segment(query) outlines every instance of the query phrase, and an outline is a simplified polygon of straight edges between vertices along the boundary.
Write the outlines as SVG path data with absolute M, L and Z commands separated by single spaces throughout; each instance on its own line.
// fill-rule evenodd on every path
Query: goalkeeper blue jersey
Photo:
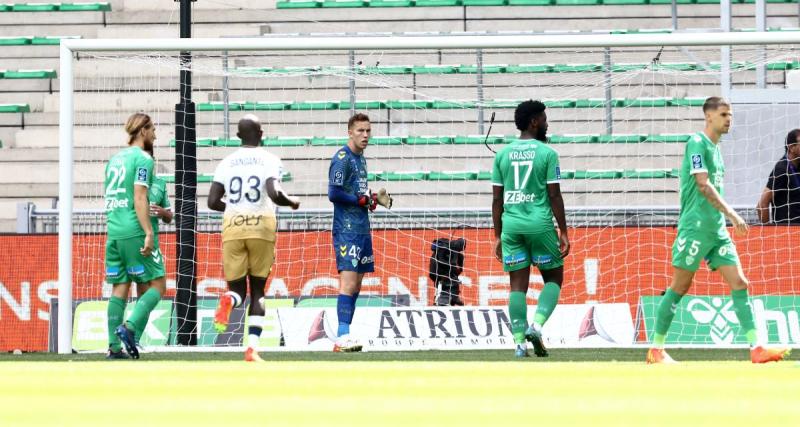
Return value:
M 335 153 L 331 160 L 329 171 L 329 186 L 339 186 L 345 193 L 353 195 L 357 198 L 368 193 L 367 171 L 366 162 L 363 156 L 353 153 L 348 146 L 344 146 Z M 370 228 L 368 210 L 362 207 L 340 203 L 334 203 L 334 214 L 332 230 L 334 234 L 344 233 L 353 234 L 370 234 Z

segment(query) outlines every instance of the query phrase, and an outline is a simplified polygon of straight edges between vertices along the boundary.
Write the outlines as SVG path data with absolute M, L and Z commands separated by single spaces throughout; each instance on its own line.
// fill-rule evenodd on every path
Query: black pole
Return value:
M 180 102 L 176 104 L 175 117 L 175 131 L 176 141 L 175 158 L 176 208 L 177 218 L 176 222 L 177 288 L 175 301 L 177 345 L 197 345 L 196 250 L 197 192 L 196 133 L 195 105 L 191 99 L 192 86 L 191 79 L 191 53 L 183 50 L 180 54 Z M 191 38 L 191 4 L 192 0 L 180 0 L 180 38 Z

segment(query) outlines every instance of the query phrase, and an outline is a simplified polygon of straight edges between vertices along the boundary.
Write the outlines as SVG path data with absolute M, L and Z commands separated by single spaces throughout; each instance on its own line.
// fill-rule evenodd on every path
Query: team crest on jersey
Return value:
M 138 167 L 140 168 L 137 168 L 137 172 L 136 177 L 137 175 L 137 181 L 142 182 L 147 182 L 148 172 L 147 168 L 142 167 Z
M 703 168 L 702 161 L 702 157 L 698 154 L 694 154 L 691 156 L 692 168 L 695 169 L 701 169 Z
M 345 151 L 341 150 L 343 151 L 339 151 L 337 154 L 338 159 L 343 159 L 346 155 Z

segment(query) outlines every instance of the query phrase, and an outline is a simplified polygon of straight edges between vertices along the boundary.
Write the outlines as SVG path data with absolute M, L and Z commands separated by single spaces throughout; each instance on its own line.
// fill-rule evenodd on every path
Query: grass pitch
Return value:
M 310 353 L 261 353 L 271 361 L 260 365 L 241 363 L 239 353 L 176 353 L 144 354 L 139 361 L 104 361 L 100 355 L 61 356 L 46 354 L 0 355 L 0 426 L 64 425 L 69 426 L 115 425 L 270 426 L 328 425 L 369 426 L 464 425 L 508 426 L 510 422 L 524 425 L 695 426 L 792 426 L 800 423 L 800 367 L 795 360 L 758 366 L 748 363 L 746 350 L 677 350 L 670 352 L 683 363 L 673 366 L 648 366 L 643 363 L 644 350 L 577 350 L 553 349 L 549 358 L 514 361 L 510 351 L 374 353 L 352 354 Z

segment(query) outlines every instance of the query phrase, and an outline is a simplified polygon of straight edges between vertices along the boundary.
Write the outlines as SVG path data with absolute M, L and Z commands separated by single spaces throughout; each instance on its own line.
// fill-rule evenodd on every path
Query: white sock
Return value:
M 250 334 L 248 330 L 248 347 L 251 348 L 256 349 L 259 347 L 260 339 L 260 332 L 262 331 L 264 318 L 263 316 L 254 316 L 250 315 L 249 318 L 249 327 L 257 327 L 259 334 Z

